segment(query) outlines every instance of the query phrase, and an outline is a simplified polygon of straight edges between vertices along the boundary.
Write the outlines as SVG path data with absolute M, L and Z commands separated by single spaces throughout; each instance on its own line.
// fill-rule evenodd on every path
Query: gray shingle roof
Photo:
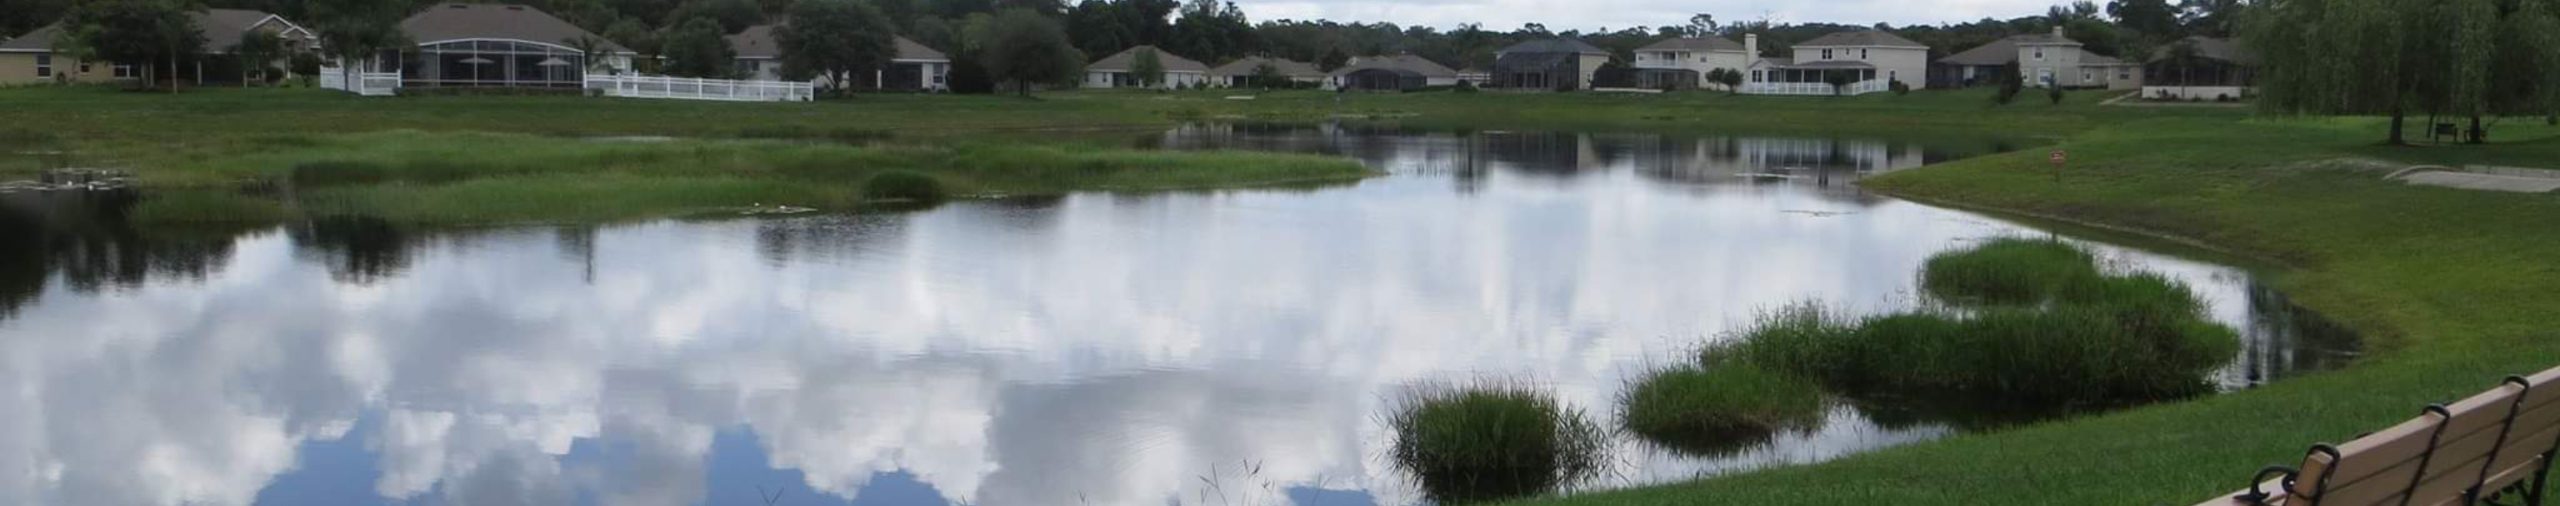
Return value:
M 738 59 L 778 59 L 782 55 L 775 33 L 776 24 L 753 25 L 736 34 L 725 36 Z M 948 56 L 937 50 L 901 36 L 892 36 L 896 53 L 893 59 L 949 62 Z
M 1859 46 L 1876 47 L 1903 47 L 1926 48 L 1926 45 L 1880 30 L 1857 30 L 1827 34 L 1795 45 L 1795 47 L 1855 47 Z
M 1210 71 L 1212 75 L 1233 77 L 1253 75 L 1259 66 L 1269 63 L 1281 77 L 1297 78 L 1323 78 L 1326 74 L 1311 64 L 1283 58 L 1275 58 L 1256 56 L 1243 58 L 1215 68 Z
M 1399 54 L 1365 57 L 1359 58 L 1342 68 L 1336 70 L 1333 75 L 1342 75 L 1354 71 L 1375 68 L 1397 70 L 1419 74 L 1431 78 L 1456 78 L 1457 72 L 1429 59 L 1409 54 Z
M 616 53 L 629 52 L 627 48 L 530 6 L 512 5 L 447 3 L 430 7 L 404 20 L 400 26 L 404 33 L 416 44 L 465 39 L 507 39 L 567 46 L 567 41 L 582 37 L 590 37 L 604 41 L 604 48 Z
M 1497 52 L 1502 54 L 1521 53 L 1567 53 L 1590 54 L 1608 54 L 1608 51 L 1578 40 L 1561 38 L 1553 38 L 1520 42 L 1504 48 Z
M 207 9 L 191 13 L 200 35 L 204 40 L 206 49 L 216 52 L 224 52 L 237 43 L 242 34 L 272 15 L 261 11 L 234 9 Z M 59 23 L 53 23 L 17 38 L 0 44 L 0 51 L 19 52 L 50 52 L 54 41 L 63 33 Z
M 2192 36 L 2177 42 L 2156 47 L 2150 60 L 2155 62 L 2165 59 L 2171 49 L 2178 44 L 2192 44 L 2200 57 L 2247 65 L 2257 63 L 2256 55 L 2243 44 L 2235 40 L 2200 36 Z
M 1743 51 L 1744 47 L 1738 43 L 1718 37 L 1685 37 L 1669 39 L 1644 46 L 1637 51 L 1727 51 L 1736 52 Z
M 2016 61 L 2018 57 L 2018 47 L 2023 44 L 2041 44 L 2079 46 L 2083 45 L 2065 37 L 2042 33 L 2011 36 L 1936 60 L 1939 64 L 1972 66 L 1994 66 L 2005 65 Z M 2082 65 L 2114 65 L 2121 64 L 2120 60 L 2081 49 L 2073 48 L 2080 51 L 2080 61 Z
M 1205 73 L 1209 70 L 1205 64 L 1150 46 L 1136 46 L 1094 62 L 1088 66 L 1088 71 L 1103 72 L 1127 72 L 1133 69 L 1137 52 L 1144 50 L 1152 50 L 1157 53 L 1159 62 L 1167 72 L 1192 72 Z

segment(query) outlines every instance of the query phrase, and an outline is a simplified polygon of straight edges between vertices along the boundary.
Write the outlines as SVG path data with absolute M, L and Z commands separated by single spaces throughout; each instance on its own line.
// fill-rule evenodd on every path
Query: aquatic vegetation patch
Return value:
M 1805 433 L 1818 429 L 1824 420 L 1824 397 L 1818 386 L 1803 377 L 1785 374 L 1744 361 L 1728 360 L 1705 365 L 1677 367 L 1654 372 L 1622 392 L 1621 424 L 1628 431 L 1657 444 L 1682 453 L 1705 456 L 1729 454 L 1765 444 L 1782 431 Z
M 2091 255 L 2083 249 L 2054 239 L 1997 238 L 1966 249 L 1939 253 L 1926 260 L 1921 276 L 1921 287 L 1929 295 L 1956 303 L 2017 305 L 2043 303 L 2069 287 L 2092 282 L 2103 277 Z
M 1548 393 L 1521 385 L 1482 384 L 1460 387 L 1436 386 L 1411 391 L 1386 421 L 1393 434 L 1392 461 L 1428 495 L 1441 503 L 1473 503 L 1537 495 L 1595 476 L 1602 467 L 1608 433 L 1579 410 L 1564 405 Z

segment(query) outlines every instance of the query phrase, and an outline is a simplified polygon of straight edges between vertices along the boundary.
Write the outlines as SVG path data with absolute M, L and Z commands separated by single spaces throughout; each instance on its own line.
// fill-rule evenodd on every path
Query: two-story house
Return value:
M 1927 87 L 1928 46 L 1879 30 L 1859 30 L 1828 34 L 1794 45 L 1792 58 L 1760 58 L 1750 64 L 1742 93 L 1800 95 L 1851 95 L 1887 91 L 1897 82 L 1913 90 Z M 1757 36 L 1747 36 L 1744 44 L 1746 52 L 1757 54 Z M 1834 87 L 1835 80 L 1846 84 Z
M 2140 65 L 2087 51 L 2083 44 L 2066 37 L 2061 28 L 2057 27 L 2050 33 L 2012 36 L 1937 60 L 1937 85 L 1948 87 L 1998 84 L 2012 64 L 2021 83 L 2028 87 L 2132 89 L 2142 86 L 2143 73 Z
M 1650 89 L 1706 89 L 1723 90 L 1724 86 L 1710 82 L 1704 78 L 1712 70 L 1721 68 L 1741 73 L 1750 63 L 1753 57 L 1742 44 L 1718 37 L 1687 37 L 1666 40 L 1639 48 L 1635 53 L 1634 67 L 1638 87 Z

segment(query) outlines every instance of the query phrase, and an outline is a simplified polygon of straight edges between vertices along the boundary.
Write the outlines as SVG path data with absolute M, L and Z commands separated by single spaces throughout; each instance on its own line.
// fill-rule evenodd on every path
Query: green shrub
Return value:
M 1621 423 L 1627 430 L 1661 446 L 1693 455 L 1723 455 L 1764 444 L 1779 430 L 1806 432 L 1819 428 L 1824 416 L 1821 392 L 1815 384 L 1796 376 L 1779 373 L 1744 361 L 1727 361 L 1699 368 L 1685 367 L 1655 372 L 1622 393 Z
M 890 171 L 875 175 L 866 180 L 863 187 L 863 194 L 867 199 L 916 202 L 936 202 L 947 198 L 946 192 L 941 182 L 931 176 L 920 173 L 907 171 Z
M 2077 246 L 2049 239 L 1999 238 L 1966 249 L 1939 253 L 1927 259 L 1922 271 L 1921 288 L 1928 295 L 1954 303 L 2016 305 L 2044 303 L 2069 287 L 2095 282 L 2102 277 L 2092 255 Z
M 1386 421 L 1393 433 L 1392 458 L 1432 499 L 1444 503 L 1470 503 L 1536 495 L 1597 475 L 1609 435 L 1577 410 L 1565 407 L 1548 394 L 1524 387 L 1488 385 L 1463 388 L 1428 388 L 1415 391 Z

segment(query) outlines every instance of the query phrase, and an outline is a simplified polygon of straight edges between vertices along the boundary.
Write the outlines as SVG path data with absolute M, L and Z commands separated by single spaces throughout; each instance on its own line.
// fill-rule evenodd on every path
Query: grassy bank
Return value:
M 2262 464 L 2297 461 L 2313 442 L 2341 441 L 2415 415 L 2419 407 L 2487 389 L 2502 376 L 2560 365 L 2560 330 L 2550 312 L 2560 304 L 2560 196 L 2489 193 L 2409 186 L 2381 179 L 2389 168 L 2346 159 L 2544 165 L 2560 159 L 2560 131 L 2509 122 L 2498 133 L 2509 142 L 2494 145 L 2388 148 L 2371 145 L 2380 131 L 2376 120 L 2220 120 L 2169 118 L 2099 128 L 2064 142 L 2073 163 L 2058 183 L 2041 153 L 2019 153 L 1954 162 L 1870 180 L 1874 189 L 1919 199 L 2162 233 L 2285 264 L 2278 281 L 2293 299 L 2362 331 L 2371 351 L 2358 365 L 2244 392 L 1892 449 L 1821 464 L 1545 501 L 1554 504 L 2158 504 L 2186 504 L 2239 487 Z
M 1060 193 L 1078 190 L 1162 190 L 1352 180 L 1368 174 L 1357 162 L 1329 157 L 1245 152 L 1159 152 L 1086 146 L 971 143 L 860 146 L 823 142 L 748 140 L 594 141 L 516 134 L 394 131 L 351 135 L 268 135 L 231 143 L 198 143 L 150 156 L 138 175 L 166 188 L 138 214 L 142 221 L 261 221 L 283 216 L 365 215 L 411 224 L 480 224 L 534 222 L 586 222 L 779 207 L 837 209 L 941 195 L 964 197 Z M 229 192 L 216 189 L 242 184 L 269 188 L 259 192 Z

